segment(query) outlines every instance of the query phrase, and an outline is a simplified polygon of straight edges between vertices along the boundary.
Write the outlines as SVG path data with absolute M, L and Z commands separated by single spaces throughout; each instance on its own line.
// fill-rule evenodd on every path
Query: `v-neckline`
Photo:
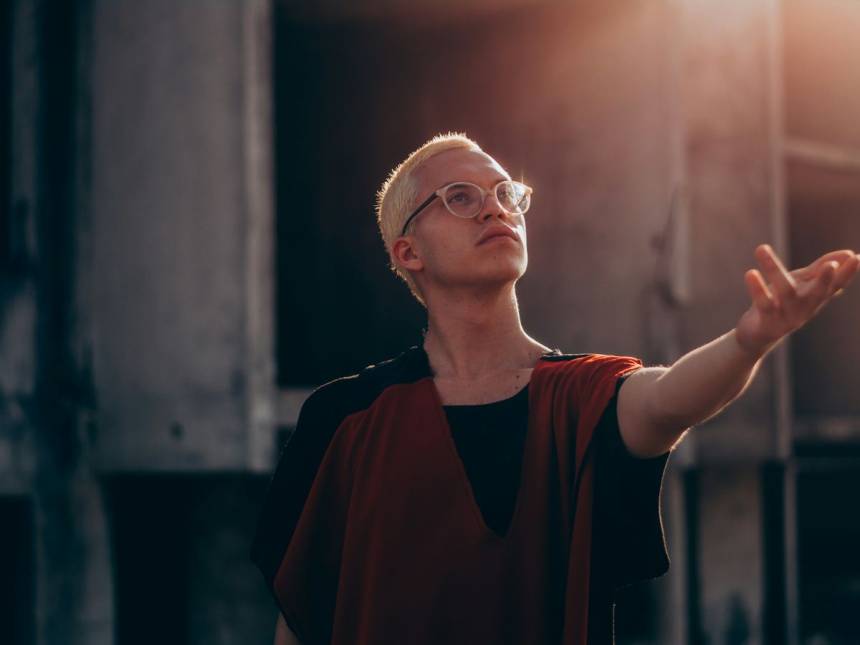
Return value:
M 524 387 L 528 386 L 528 405 L 527 426 L 520 469 L 519 479 L 514 507 L 507 530 L 504 535 L 498 533 L 488 526 L 477 502 L 473 488 L 461 456 L 458 451 L 441 397 L 433 379 L 433 375 L 428 363 L 429 374 L 424 380 L 433 400 L 437 424 L 444 436 L 441 440 L 445 443 L 447 452 L 455 462 L 461 488 L 465 489 L 467 502 L 479 532 L 491 540 L 504 546 L 511 542 L 518 528 L 518 518 L 522 512 L 523 499 L 528 480 L 524 475 L 533 451 L 534 433 L 532 429 L 532 417 L 534 389 L 531 385 L 540 366 L 545 357 L 558 355 L 558 351 L 542 353 L 533 366 L 529 382 Z

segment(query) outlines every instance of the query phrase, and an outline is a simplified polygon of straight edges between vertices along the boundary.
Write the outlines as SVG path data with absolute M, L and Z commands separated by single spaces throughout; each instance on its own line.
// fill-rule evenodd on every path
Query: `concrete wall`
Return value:
M 857 81 L 857 62 L 860 58 L 860 4 L 834 1 L 787 0 L 783 1 L 785 93 L 785 125 L 789 153 L 786 163 L 787 205 L 792 254 L 798 264 L 805 264 L 832 248 L 858 248 L 860 244 L 860 134 L 860 85 Z M 793 412 L 804 440 L 842 441 L 860 439 L 860 401 L 857 396 L 856 364 L 860 361 L 860 348 L 852 340 L 860 314 L 860 298 L 848 293 L 823 311 L 792 343 Z
M 780 104 L 781 92 L 779 57 L 778 14 L 773 2 L 742 2 L 716 3 L 694 0 L 683 3 L 683 27 L 680 37 L 683 44 L 682 99 L 691 222 L 691 262 L 689 268 L 694 296 L 682 316 L 683 344 L 688 351 L 731 329 L 751 302 L 742 277 L 747 269 L 758 266 L 752 253 L 757 243 L 768 242 L 785 258 L 786 246 L 782 197 Z M 777 416 L 780 392 L 777 377 L 784 348 L 779 348 L 764 361 L 761 371 L 740 402 L 697 430 L 694 439 L 697 455 L 708 461 L 764 458 L 777 455 L 784 447 Z
M 752 254 L 757 243 L 768 242 L 786 260 L 781 168 L 781 84 L 779 16 L 775 2 L 740 2 L 718 3 L 690 0 L 681 3 L 682 27 L 679 32 L 683 62 L 680 75 L 691 244 L 689 268 L 692 297 L 680 316 L 681 346 L 688 351 L 730 330 L 751 302 L 742 277 L 747 269 L 758 266 Z M 689 564 L 697 568 L 700 621 L 703 631 L 716 643 L 763 643 L 762 605 L 764 598 L 762 517 L 758 463 L 787 453 L 787 429 L 779 411 L 785 407 L 785 347 L 780 347 L 763 362 L 761 369 L 745 394 L 720 415 L 696 428 L 686 440 L 699 468 L 697 560 Z
M 267 107 L 259 102 L 260 81 L 266 78 L 267 15 L 263 3 L 179 3 L 96 2 L 93 6 L 91 88 L 92 171 L 88 287 L 90 295 L 94 372 L 100 402 L 96 457 L 101 469 L 236 469 L 251 464 L 255 457 L 253 425 L 257 414 L 265 426 L 271 369 L 271 192 L 266 157 L 256 146 L 268 137 Z
M 38 84 L 39 67 L 38 44 L 34 34 L 36 21 L 34 10 L 18 3 L 8 9 L 13 37 L 10 47 L 11 64 L 15 71 L 12 81 L 12 99 L 10 110 L 13 127 L 10 134 L 13 162 L 10 168 L 10 216 L 16 220 L 20 235 L 17 241 L 20 246 L 14 269 L 3 275 L 0 284 L 0 414 L 0 490 L 7 494 L 29 491 L 34 468 L 34 447 L 27 428 L 31 422 L 29 408 L 36 377 L 35 335 L 36 329 L 36 287 L 32 269 L 33 258 L 35 254 L 34 213 L 38 198 L 38 124 L 36 116 L 39 103 Z

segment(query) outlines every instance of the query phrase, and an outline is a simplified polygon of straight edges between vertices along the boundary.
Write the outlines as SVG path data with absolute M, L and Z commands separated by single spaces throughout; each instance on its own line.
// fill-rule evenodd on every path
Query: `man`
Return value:
M 378 195 L 377 220 L 393 268 L 428 311 L 423 343 L 357 374 L 320 385 L 306 401 L 274 475 L 251 552 L 280 608 L 275 643 L 612 643 L 613 594 L 619 587 L 666 573 L 668 561 L 659 506 L 662 477 L 671 451 L 689 428 L 717 414 L 747 388 L 763 357 L 788 334 L 804 324 L 855 276 L 860 260 L 851 250 L 829 252 L 805 268 L 787 272 L 769 246 L 761 244 L 754 253 L 762 271 L 751 269 L 744 275 L 752 303 L 732 330 L 665 367 L 646 367 L 635 357 L 598 354 L 564 354 L 531 338 L 521 326 L 514 286 L 527 268 L 526 216 L 532 193 L 465 135 L 447 134 L 429 140 L 393 170 Z

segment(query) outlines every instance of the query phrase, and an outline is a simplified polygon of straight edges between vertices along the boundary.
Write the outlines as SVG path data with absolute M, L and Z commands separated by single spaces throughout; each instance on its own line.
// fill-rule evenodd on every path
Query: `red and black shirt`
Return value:
M 290 628 L 305 645 L 393 643 L 594 644 L 613 643 L 613 595 L 616 588 L 666 573 L 669 564 L 661 517 L 660 492 L 669 452 L 652 459 L 637 459 L 628 453 L 619 435 L 615 405 L 622 380 L 643 363 L 634 356 L 546 353 L 536 362 L 529 384 L 510 399 L 481 406 L 442 406 L 424 348 L 417 344 L 394 358 L 319 386 L 303 404 L 295 430 L 283 450 L 265 500 L 251 553 Z

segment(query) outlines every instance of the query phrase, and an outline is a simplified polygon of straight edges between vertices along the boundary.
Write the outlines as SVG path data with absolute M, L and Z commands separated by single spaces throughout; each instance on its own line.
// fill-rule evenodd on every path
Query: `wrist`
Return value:
M 733 328 L 730 333 L 733 338 L 733 342 L 738 351 L 742 353 L 747 358 L 755 362 L 761 359 L 775 347 L 781 339 L 772 342 L 764 345 L 751 343 L 746 340 L 739 337 L 737 328 Z

